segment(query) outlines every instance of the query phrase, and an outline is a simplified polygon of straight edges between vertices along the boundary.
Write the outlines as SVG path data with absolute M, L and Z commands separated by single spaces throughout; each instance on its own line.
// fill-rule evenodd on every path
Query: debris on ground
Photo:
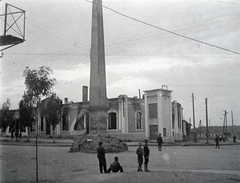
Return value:
M 112 152 L 116 153 L 117 152 L 121 152 L 128 151 L 128 145 L 115 137 L 112 137 L 108 135 L 104 136 L 105 135 L 83 135 L 76 137 L 76 138 L 73 142 L 72 146 L 69 151 L 71 153 L 76 152 L 80 152 L 95 153 L 98 151 L 96 150 L 99 145 L 99 142 L 103 142 L 102 146 L 104 147 L 107 153 Z

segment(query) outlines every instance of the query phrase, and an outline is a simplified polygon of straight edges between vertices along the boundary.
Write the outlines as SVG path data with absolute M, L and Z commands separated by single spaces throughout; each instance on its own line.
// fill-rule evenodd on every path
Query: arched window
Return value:
M 84 116 L 83 116 L 78 119 L 77 120 L 74 126 L 74 130 L 77 131 L 85 130 L 84 129 Z
M 142 115 L 142 111 L 140 110 L 139 110 L 135 112 L 135 118 L 136 126 L 136 130 L 142 130 L 142 117 L 143 119 Z
M 62 130 L 65 131 L 69 131 L 69 115 L 67 114 L 65 115 L 63 115 L 62 118 L 62 125 L 63 123 Z

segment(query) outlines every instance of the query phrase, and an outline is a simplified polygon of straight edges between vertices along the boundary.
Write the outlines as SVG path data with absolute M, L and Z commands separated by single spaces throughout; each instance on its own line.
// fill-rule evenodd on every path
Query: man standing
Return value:
M 236 141 L 236 136 L 234 134 L 233 139 L 234 144 Z
M 219 145 L 219 137 L 217 133 L 215 140 L 216 145 L 215 148 L 220 148 Z
M 115 161 L 111 164 L 109 170 L 108 168 L 108 173 L 112 172 L 111 171 L 115 173 L 119 172 L 117 171 L 123 172 L 123 168 L 122 167 L 118 161 L 118 157 L 115 157 L 114 160 Z
M 140 143 L 139 142 L 139 146 L 136 151 L 138 162 L 138 170 L 136 171 L 141 171 L 142 173 L 143 169 L 142 171 L 143 157 L 144 152 L 143 154 L 142 144 Z
M 163 141 L 161 135 L 161 133 L 160 133 L 157 139 L 158 146 L 158 150 L 161 151 Z
M 100 173 L 103 173 L 102 167 L 103 169 L 104 167 L 104 173 L 108 173 L 107 172 L 106 163 L 105 155 L 106 151 L 102 146 L 102 142 L 99 142 L 99 147 L 97 149 L 97 156 L 99 161 L 99 165 Z
M 148 147 L 148 140 L 145 140 L 144 151 L 144 160 L 145 158 L 144 167 L 144 171 L 146 172 L 150 172 L 148 169 L 149 156 L 150 152 L 149 148 Z

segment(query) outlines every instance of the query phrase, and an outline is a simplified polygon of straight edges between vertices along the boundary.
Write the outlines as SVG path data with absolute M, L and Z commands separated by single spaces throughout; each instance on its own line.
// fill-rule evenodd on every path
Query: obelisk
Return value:
M 91 38 L 90 69 L 90 89 L 89 112 L 89 130 L 90 134 L 102 134 L 107 132 L 107 105 L 106 82 L 105 60 L 104 37 L 103 21 L 102 4 L 102 0 L 93 0 L 92 7 L 92 31 Z

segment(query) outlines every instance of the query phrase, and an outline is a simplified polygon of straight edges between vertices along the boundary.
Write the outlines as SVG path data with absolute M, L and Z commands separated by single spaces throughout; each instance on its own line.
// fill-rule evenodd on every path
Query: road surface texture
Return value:
M 108 168 L 115 156 L 119 156 L 119 161 L 125 172 L 121 173 L 99 174 L 98 161 L 96 154 L 89 154 L 81 152 L 73 153 L 69 153 L 69 147 L 38 147 L 38 182 L 42 182 L 46 183 L 51 182 L 76 183 L 90 183 L 101 182 L 108 183 L 112 182 L 117 183 L 133 182 L 140 183 L 151 182 L 174 183 L 216 183 L 235 183 L 240 182 L 240 145 L 230 145 L 226 146 L 221 146 L 219 150 L 212 146 L 163 146 L 163 151 L 158 151 L 156 146 L 150 146 L 150 155 L 149 170 L 152 172 L 137 172 L 137 158 L 135 153 L 137 146 L 130 146 L 129 151 L 120 153 L 110 153 L 106 154 L 107 164 Z M 36 148 L 32 146 L 0 145 L 0 183 L 19 182 L 23 183 L 36 181 Z

